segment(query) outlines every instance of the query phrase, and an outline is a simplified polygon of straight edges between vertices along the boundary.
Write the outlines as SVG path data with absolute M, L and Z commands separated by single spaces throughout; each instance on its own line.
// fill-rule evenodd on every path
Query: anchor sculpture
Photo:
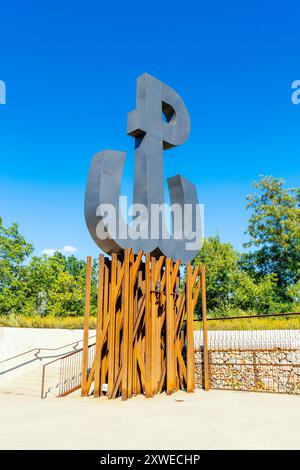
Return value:
M 163 157 L 163 151 L 185 143 L 190 133 L 190 118 L 186 106 L 177 92 L 154 77 L 146 73 L 137 78 L 136 109 L 127 114 L 127 133 L 135 139 L 133 204 L 135 210 L 133 214 L 133 223 L 140 222 L 142 236 L 138 239 L 128 236 L 131 227 L 122 219 L 120 203 L 122 174 L 126 156 L 124 152 L 112 150 L 103 150 L 94 156 L 91 164 L 87 182 L 85 198 L 85 217 L 88 229 L 95 242 L 104 252 L 120 254 L 127 248 L 131 248 L 135 254 L 141 251 L 157 257 L 162 254 L 174 260 L 180 259 L 183 263 L 193 259 L 200 247 L 199 235 L 201 231 L 201 220 L 197 194 L 194 184 L 179 175 L 167 179 L 171 206 L 179 208 L 182 216 L 179 222 L 174 221 L 173 215 L 170 232 L 166 227 L 165 214 Z M 117 215 L 113 231 L 110 227 L 105 213 L 108 206 L 113 206 Z M 161 208 L 159 223 L 154 217 L 153 208 Z M 188 249 L 186 245 L 194 240 L 193 248 Z M 106 234 L 105 238 L 98 234 Z M 170 235 L 165 237 L 166 232 Z M 124 237 L 124 226 L 126 234 Z

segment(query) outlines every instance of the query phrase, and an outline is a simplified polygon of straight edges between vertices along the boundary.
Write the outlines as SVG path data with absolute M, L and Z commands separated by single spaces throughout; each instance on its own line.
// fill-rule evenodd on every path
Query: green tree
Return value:
M 205 240 L 203 246 L 194 260 L 194 265 L 206 265 L 206 280 L 207 306 L 209 310 L 217 309 L 225 306 L 229 304 L 233 294 L 234 286 L 234 275 L 237 271 L 238 259 L 239 259 L 238 254 L 234 249 L 230 243 L 221 243 L 219 236 L 210 237 Z
M 19 231 L 18 225 L 15 223 L 8 227 L 3 226 L 3 219 L 0 217 L 0 314 L 5 315 L 22 311 L 22 308 L 26 302 L 26 298 L 23 286 L 26 281 L 24 264 L 26 260 L 33 252 L 33 246 L 26 241 Z
M 206 268 L 206 276 L 207 306 L 209 311 L 219 314 L 228 314 L 229 311 L 250 310 L 260 313 L 264 313 L 270 310 L 276 299 L 275 294 L 275 290 L 276 280 L 274 275 L 267 275 L 258 280 L 252 279 L 249 273 L 242 269 L 241 262 L 241 254 L 236 251 L 230 243 L 221 243 L 219 236 L 207 238 L 194 261 L 195 265 L 205 264 Z M 198 308 L 198 313 L 200 309 L 200 302 Z
M 300 278 L 300 188 L 284 188 L 285 180 L 267 176 L 252 184 L 256 191 L 247 197 L 248 203 L 246 207 L 252 211 L 249 221 L 247 232 L 250 237 L 249 242 L 244 246 L 253 250 L 244 256 L 244 266 L 256 277 L 263 276 L 267 274 L 274 274 L 277 279 L 277 284 L 281 297 L 285 300 L 289 300 L 288 286 L 295 284 Z
M 43 309 L 43 315 L 64 316 L 78 316 L 83 315 L 84 307 L 85 273 L 86 263 L 73 256 L 67 257 L 58 252 L 51 257 L 33 257 L 27 268 L 26 297 L 27 297 L 26 314 L 36 314 L 42 296 L 44 306 Z M 93 308 L 95 303 L 92 303 Z
M 293 303 L 294 302 L 296 304 L 300 304 L 300 280 L 294 284 L 289 286 L 287 290 L 287 292 Z
M 81 278 L 76 277 L 65 271 L 60 271 L 56 278 L 48 293 L 48 305 L 47 310 L 49 315 L 56 316 L 79 316 L 84 314 L 84 283 Z
M 257 314 L 263 314 L 272 311 L 278 310 L 276 290 L 276 277 L 273 275 L 266 275 L 258 280 L 253 278 L 245 271 L 239 269 L 235 275 L 234 293 L 232 299 L 232 305 L 234 309 L 253 312 Z

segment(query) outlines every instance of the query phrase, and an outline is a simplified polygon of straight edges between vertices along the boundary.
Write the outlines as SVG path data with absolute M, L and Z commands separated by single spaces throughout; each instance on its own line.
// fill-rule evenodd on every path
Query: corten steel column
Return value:
M 157 388 L 159 379 L 158 376 L 158 368 L 159 352 L 158 350 L 159 346 L 157 338 L 158 330 L 158 308 L 156 299 L 155 288 L 157 278 L 158 274 L 158 269 L 156 260 L 153 256 L 151 259 L 151 314 L 151 349 L 152 353 L 151 370 L 151 388 L 153 393 L 156 393 Z
M 87 396 L 87 391 L 86 387 L 87 383 L 88 361 L 89 332 L 89 321 L 90 307 L 91 285 L 92 258 L 89 255 L 87 258 L 86 282 L 85 295 L 85 302 L 84 325 L 83 345 L 82 360 L 82 377 L 81 392 L 81 396 Z
M 130 280 L 130 250 L 125 250 L 124 269 L 124 294 L 123 317 L 123 348 L 122 355 L 123 353 L 122 370 L 122 400 L 126 400 L 128 397 L 128 350 L 129 328 L 129 317 L 130 313 L 129 308 L 129 302 Z
M 112 257 L 110 279 L 110 303 L 109 307 L 110 321 L 108 336 L 109 334 L 108 349 L 109 349 L 108 354 L 108 398 L 110 398 L 113 391 L 114 382 L 115 374 L 114 366 L 115 344 L 115 337 L 116 303 L 116 287 L 117 265 L 117 255 L 113 253 Z
M 193 288 L 192 271 L 192 267 L 189 261 L 186 266 L 187 270 L 186 287 L 186 299 L 187 321 L 187 392 L 194 392 L 195 387 L 195 383 L 194 344 L 194 328 L 193 315 L 194 311 L 193 304 Z
M 167 373 L 167 394 L 173 393 L 175 386 L 175 349 L 174 326 L 174 315 L 173 298 L 171 290 L 171 273 L 172 261 L 170 258 L 166 258 L 166 319 L 166 351 Z
M 99 259 L 98 286 L 97 301 L 97 316 L 96 337 L 95 360 L 95 368 L 94 391 L 94 396 L 95 398 L 99 397 L 100 393 L 100 370 L 101 360 L 100 341 L 102 333 L 103 323 L 103 305 L 104 283 L 104 256 L 100 254 Z
M 134 315 L 134 291 L 136 283 L 137 268 L 139 265 L 138 257 L 135 257 L 133 253 L 130 251 L 131 264 L 129 274 L 129 284 L 128 299 L 129 305 L 128 328 L 128 342 L 126 347 L 128 348 L 128 353 L 127 388 L 127 392 L 128 398 L 132 398 L 133 378 L 133 337 Z
M 201 270 L 202 304 L 202 310 L 203 332 L 203 345 L 204 367 L 204 389 L 208 392 L 210 389 L 210 378 L 209 361 L 208 338 L 207 320 L 206 311 L 206 290 L 205 273 L 206 271 L 205 266 L 201 266 Z
M 105 258 L 104 271 L 104 287 L 103 310 L 103 325 L 102 340 L 101 347 L 103 347 L 104 341 L 108 331 L 109 325 L 109 291 L 110 271 L 110 267 L 111 263 Z M 103 395 L 102 388 L 103 384 L 107 382 L 105 379 L 107 372 L 108 362 L 107 353 L 101 358 L 100 379 L 100 396 Z
M 145 263 L 145 363 L 146 367 L 145 374 L 145 394 L 147 398 L 152 397 L 153 395 L 151 387 L 151 262 L 150 255 L 147 253 Z

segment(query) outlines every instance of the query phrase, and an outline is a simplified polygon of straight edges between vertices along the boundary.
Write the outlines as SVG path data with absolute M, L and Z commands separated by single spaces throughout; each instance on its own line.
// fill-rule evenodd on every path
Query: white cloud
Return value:
M 42 252 L 42 254 L 50 257 L 53 256 L 56 251 L 58 251 L 58 250 L 50 248 L 51 249 L 44 249 Z
M 58 250 L 65 254 L 72 254 L 78 251 L 79 250 L 75 247 L 70 245 L 68 245 L 64 246 L 61 250 Z
M 62 248 L 58 249 L 51 248 L 42 250 L 42 254 L 47 256 L 50 257 L 54 255 L 56 253 L 54 252 L 59 252 L 63 254 L 68 255 L 76 253 L 79 250 L 75 247 L 70 245 L 67 245 Z

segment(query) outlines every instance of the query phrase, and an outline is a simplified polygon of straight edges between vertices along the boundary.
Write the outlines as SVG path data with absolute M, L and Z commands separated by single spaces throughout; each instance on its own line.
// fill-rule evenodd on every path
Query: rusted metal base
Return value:
M 139 394 L 151 397 L 164 391 L 170 394 L 180 389 L 192 392 L 195 386 L 194 369 L 194 337 L 193 316 L 200 289 L 200 277 L 199 268 L 187 264 L 187 275 L 185 285 L 180 288 L 180 261 L 174 262 L 169 258 L 161 256 L 158 260 L 140 252 L 135 256 L 129 248 L 121 259 L 114 255 L 109 259 L 100 254 L 99 261 L 96 344 L 94 360 L 88 371 L 88 343 L 91 282 L 91 258 L 88 258 L 87 271 L 85 320 L 83 354 L 83 364 L 81 394 L 86 397 L 92 389 L 95 398 L 105 394 L 109 398 L 120 396 L 125 400 Z

